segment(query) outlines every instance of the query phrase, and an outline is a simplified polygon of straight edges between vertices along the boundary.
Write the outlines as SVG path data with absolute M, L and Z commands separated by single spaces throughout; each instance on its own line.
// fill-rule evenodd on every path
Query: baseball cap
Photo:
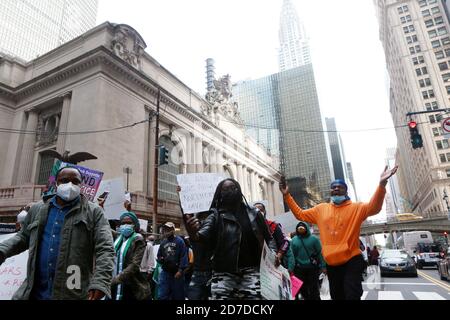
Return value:
M 175 229 L 175 224 L 171 222 L 166 222 L 164 225 L 164 227 Z

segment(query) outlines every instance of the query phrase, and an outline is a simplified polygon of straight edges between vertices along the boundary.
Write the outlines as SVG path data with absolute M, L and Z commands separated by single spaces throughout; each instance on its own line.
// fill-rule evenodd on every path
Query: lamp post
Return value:
M 125 167 L 124 169 L 123 167 L 123 171 L 127 176 L 127 192 L 129 192 L 129 175 L 132 174 L 132 169 L 129 167 Z

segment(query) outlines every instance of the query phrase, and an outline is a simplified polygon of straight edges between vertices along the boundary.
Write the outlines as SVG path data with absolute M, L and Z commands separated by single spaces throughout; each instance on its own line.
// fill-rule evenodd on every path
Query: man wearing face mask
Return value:
M 184 240 L 180 237 L 175 235 L 175 226 L 172 222 L 168 222 L 163 225 L 162 229 L 164 239 L 160 245 L 157 256 L 157 261 L 162 265 L 162 270 L 159 277 L 158 298 L 160 300 L 185 300 L 185 292 L 184 288 L 185 284 L 184 275 L 184 270 L 187 268 L 188 264 L 187 252 Z
M 150 284 L 145 276 L 141 272 L 140 268 L 146 248 L 146 243 L 143 236 L 138 232 L 140 225 L 137 216 L 132 212 L 124 212 L 120 218 L 120 225 L 118 231 L 118 236 L 114 244 L 116 255 L 116 261 L 114 273 L 114 277 L 112 281 L 112 296 L 113 300 L 142 300 L 149 299 L 151 294 Z
M 23 227 L 17 235 L 0 244 L 0 264 L 7 258 L 18 254 L 28 249 L 29 255 L 27 278 L 15 294 L 12 299 L 29 300 L 99 300 L 110 295 L 110 285 L 114 261 L 114 254 L 113 241 L 109 225 L 102 210 L 99 206 L 88 201 L 80 192 L 82 177 L 78 169 L 71 167 L 67 167 L 59 170 L 56 175 L 57 189 L 56 195 L 32 206 L 24 222 Z
M 345 181 L 337 180 L 332 183 L 330 193 L 332 202 L 320 204 L 308 210 L 301 209 L 290 194 L 284 176 L 280 183 L 280 190 L 283 194 L 285 201 L 297 219 L 318 225 L 319 230 L 323 256 L 327 264 L 327 269 L 330 286 L 330 292 L 332 300 L 360 300 L 363 293 L 361 280 L 365 264 L 359 246 L 359 239 L 361 224 L 369 217 L 381 212 L 386 191 L 385 187 L 390 177 L 396 173 L 398 166 L 390 170 L 386 167 L 380 178 L 379 186 L 369 203 L 353 203 L 348 196 Z
M 272 250 L 276 251 L 276 246 L 261 212 L 249 206 L 241 190 L 239 183 L 232 179 L 226 179 L 219 184 L 213 197 L 209 215 L 202 224 L 197 217 L 185 217 L 186 227 L 192 241 L 198 241 L 212 246 L 212 266 L 213 274 L 211 288 L 213 300 L 261 300 L 260 264 L 263 246 L 265 241 Z

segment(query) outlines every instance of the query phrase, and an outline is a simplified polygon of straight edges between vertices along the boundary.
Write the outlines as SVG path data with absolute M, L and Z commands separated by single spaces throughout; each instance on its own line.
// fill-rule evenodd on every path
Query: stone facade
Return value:
M 186 86 L 145 51 L 146 43 L 131 26 L 112 24 L 107 22 L 58 48 L 28 63 L 6 58 L 0 61 L 0 159 L 0 214 L 10 214 L 31 200 L 37 200 L 34 192 L 30 192 L 34 197 L 19 197 L 14 190 L 37 185 L 52 159 L 45 159 L 40 153 L 51 148 L 61 153 L 68 150 L 72 153 L 84 151 L 94 154 L 98 159 L 79 164 L 105 172 L 104 179 L 120 177 L 127 178 L 123 173 L 123 167 L 132 167 L 133 173 L 130 177 L 130 189 L 133 193 L 133 207 L 141 217 L 151 218 L 152 202 L 151 196 L 154 155 L 155 114 L 158 92 L 160 92 L 160 137 L 166 137 L 173 143 L 172 162 L 179 173 L 219 172 L 232 177 L 240 182 L 244 193 L 249 201 L 268 200 L 270 204 L 269 213 L 282 213 L 282 198 L 277 186 L 280 176 L 278 169 L 278 159 L 269 155 L 244 133 L 242 126 L 230 120 L 230 110 L 216 107 Z M 172 200 L 160 199 L 158 223 L 170 219 L 179 224 L 181 220 L 178 204 Z M 103 131 L 114 128 L 118 130 Z

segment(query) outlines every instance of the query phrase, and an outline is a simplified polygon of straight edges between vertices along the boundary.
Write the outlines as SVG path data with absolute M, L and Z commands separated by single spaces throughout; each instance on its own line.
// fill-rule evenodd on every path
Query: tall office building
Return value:
M 312 65 L 309 64 L 265 77 L 260 79 L 240 82 L 233 86 L 233 101 L 238 103 L 239 112 L 250 134 L 257 137 L 266 148 L 274 148 L 278 145 L 280 157 L 281 169 L 292 182 L 298 186 L 298 190 L 305 190 L 306 186 L 318 200 L 325 200 L 329 198 L 329 185 L 334 176 L 327 134 L 324 132 L 325 125 L 321 114 Z M 279 137 L 278 143 L 274 141 L 274 137 Z
M 281 72 L 293 68 L 311 63 L 309 40 L 306 34 L 304 26 L 297 13 L 296 9 L 291 1 L 292 0 L 284 0 L 280 17 L 280 22 L 279 39 L 280 43 L 279 54 L 279 68 Z
M 387 187 L 387 192 L 385 201 L 386 203 L 386 216 L 388 220 L 394 220 L 396 214 L 404 212 L 400 189 L 398 181 L 399 177 L 398 175 L 395 175 L 389 179 Z M 396 156 L 397 148 L 388 148 L 386 151 L 386 156 L 385 163 L 389 168 L 393 168 L 396 163 Z
M 336 123 L 334 118 L 325 118 L 330 146 L 330 150 L 333 163 L 334 175 L 336 179 L 340 179 L 347 180 L 348 178 L 346 164 L 343 147 L 342 143 L 341 138 L 337 131 Z
M 400 185 L 404 192 L 405 203 L 411 203 L 413 212 L 426 216 L 438 215 L 447 210 L 443 198 L 444 189 L 450 194 L 450 144 L 442 129 L 441 120 L 445 115 L 437 110 L 441 108 L 448 108 L 450 95 L 450 27 L 447 13 L 448 9 L 448 1 L 428 0 L 374 0 L 380 25 L 380 38 L 383 43 L 390 80 L 390 110 L 395 124 L 399 150 L 397 160 L 402 170 Z M 418 128 L 423 140 L 423 148 L 413 149 L 410 140 L 410 132 L 406 126 L 408 119 L 407 112 L 431 111 L 431 113 L 416 115 L 411 118 L 418 123 Z
M 31 60 L 45 53 L 82 34 L 95 26 L 98 6 L 98 0 L 2 0 L 0 3 L 0 53 L 15 56 L 27 61 Z

